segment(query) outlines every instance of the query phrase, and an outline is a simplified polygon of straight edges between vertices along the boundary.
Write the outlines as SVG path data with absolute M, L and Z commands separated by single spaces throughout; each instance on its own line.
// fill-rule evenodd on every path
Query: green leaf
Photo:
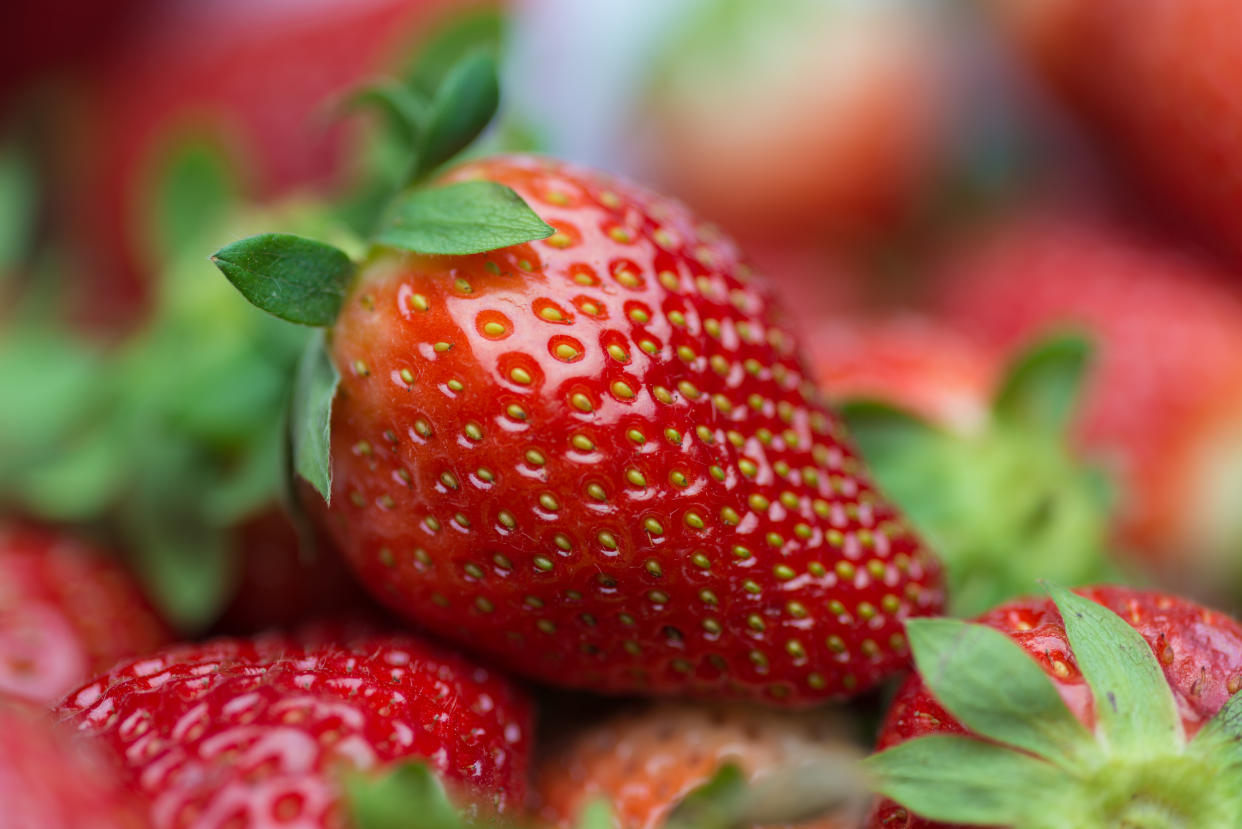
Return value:
M 257 307 L 287 321 L 312 326 L 328 326 L 335 322 L 355 267 L 347 255 L 333 246 L 289 234 L 269 233 L 246 238 L 222 248 L 210 259 L 246 298 Z
M 1100 738 L 1116 753 L 1140 757 L 1180 750 L 1184 746 L 1185 736 L 1174 698 L 1160 665 L 1150 647 L 1137 630 L 1108 608 L 1057 586 L 1048 589 L 1063 619 L 1069 644 L 1081 672 L 1092 690 Z
M 404 829 L 415 825 L 420 829 L 467 829 L 466 822 L 449 800 L 443 786 L 437 776 L 421 762 L 406 762 L 379 777 L 357 772 L 345 778 L 346 797 L 353 824 L 358 829 Z
M 1059 814 L 1056 794 L 1065 788 L 1065 776 L 1057 767 L 1029 755 L 1004 747 L 964 737 L 951 735 L 933 735 L 908 741 L 868 758 L 863 765 L 873 776 L 873 789 L 924 818 L 948 823 L 982 825 L 1023 825 L 1025 817 L 1042 814 Z M 1035 825 L 1048 825 L 1046 820 Z
M 938 701 L 971 730 L 983 736 L 1036 754 L 1067 769 L 1076 768 L 1095 746 L 1091 735 L 1070 711 L 1045 673 L 1018 644 L 1002 633 L 988 626 L 947 619 L 910 619 L 905 626 L 918 671 Z
M 462 255 L 484 252 L 547 237 L 554 232 L 512 189 L 491 181 L 474 180 L 428 189 L 417 189 L 403 196 L 395 206 L 392 220 L 376 237 L 376 242 L 425 254 Z
M 391 79 L 384 79 L 364 86 L 349 96 L 344 102 L 347 108 L 371 107 L 376 108 L 386 116 L 402 146 L 409 152 L 415 151 L 428 116 L 428 104 L 418 93 Z
M 495 57 L 482 52 L 472 54 L 463 59 L 449 72 L 436 92 L 419 142 L 416 161 L 411 180 L 417 181 L 425 177 L 468 145 L 480 134 L 494 116 L 499 104 L 499 84 Z
M 1049 339 L 1035 345 L 1017 358 L 1003 382 L 994 402 L 993 409 L 995 417 L 1030 428 L 1060 434 L 1065 430 L 1083 386 L 1083 381 L 1093 350 L 1088 340 L 1081 336 L 1066 334 Z
M 431 96 L 440 88 L 449 72 L 468 54 L 479 52 L 498 57 L 505 34 L 505 18 L 498 8 L 484 8 L 473 12 L 454 15 L 446 24 L 435 31 L 415 51 L 416 58 L 406 75 L 411 87 Z
M 332 468 L 331 463 L 331 425 L 332 405 L 341 377 L 328 352 L 323 332 L 317 332 L 309 340 L 299 362 L 291 399 L 289 421 L 291 451 L 294 470 L 317 490 L 327 503 L 331 503 Z

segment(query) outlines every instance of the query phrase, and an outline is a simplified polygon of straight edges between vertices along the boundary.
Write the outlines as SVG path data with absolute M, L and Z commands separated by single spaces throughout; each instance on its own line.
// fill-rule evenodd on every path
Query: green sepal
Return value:
M 470 144 L 483 130 L 495 115 L 499 104 L 499 84 L 496 61 L 493 56 L 480 52 L 464 57 L 445 76 L 430 104 L 417 145 L 415 162 L 410 177 L 411 182 L 418 182 Z
M 1222 758 L 1225 764 L 1231 766 L 1236 770 L 1242 771 L 1242 693 L 1234 692 L 1212 719 L 1202 727 L 1191 742 L 1191 747 L 1194 751 L 1206 754 L 1213 754 Z
M 0 288 L 33 251 L 39 199 L 39 190 L 34 161 L 26 151 L 15 142 L 0 147 Z
M 299 361 L 291 396 L 289 415 L 289 430 L 293 469 L 316 489 L 327 503 L 331 503 L 332 476 L 331 453 L 331 422 L 333 402 L 341 377 L 328 351 L 325 334 L 320 330 L 309 339 Z
M 893 466 L 910 453 L 921 451 L 925 445 L 943 440 L 945 432 L 916 414 L 883 401 L 866 398 L 841 400 L 836 407 L 849 426 L 851 436 L 869 462 Z
M 338 315 L 355 268 L 354 264 L 344 252 L 330 245 L 290 234 L 267 233 L 246 238 L 225 246 L 211 256 L 211 260 L 237 289 L 255 306 L 285 321 L 312 326 L 330 326 Z
M 724 765 L 706 782 L 684 797 L 671 812 L 664 829 L 728 829 L 736 824 L 742 812 L 747 789 L 747 781 L 741 770 L 734 763 Z
M 240 187 L 233 171 L 238 167 L 220 144 L 194 136 L 187 136 L 171 145 L 159 163 L 147 189 L 154 196 L 144 201 L 145 220 L 142 224 L 146 236 L 143 242 L 154 260 L 165 264 L 173 261 L 211 236 L 241 201 Z
M 375 776 L 362 773 L 351 774 L 345 778 L 346 798 L 353 825 L 358 829 L 405 829 L 415 824 L 421 829 L 466 829 L 468 824 L 455 806 L 451 803 L 439 778 L 423 762 L 411 761 L 399 765 L 381 775 Z
M 442 86 L 446 77 L 465 55 L 481 53 L 498 58 L 505 35 L 506 20 L 499 8 L 483 8 L 473 11 L 455 15 L 446 23 L 433 32 L 415 51 L 414 60 L 404 74 L 410 87 L 430 97 Z
M 870 757 L 862 764 L 872 776 L 874 790 L 922 817 L 947 823 L 990 826 L 1019 824 L 1031 827 L 1028 816 L 1046 814 L 1048 822 L 1041 825 L 1052 827 L 1067 815 L 1063 805 L 1055 801 L 1055 795 L 1063 790 L 1063 772 L 1055 766 L 1038 758 L 998 745 L 956 735 L 931 735 L 907 741 Z
M 1105 606 L 1059 587 L 1050 587 L 1049 592 L 1062 617 L 1068 641 L 1077 663 L 1093 694 L 1099 736 L 1112 751 L 1138 756 L 1180 751 L 1185 744 L 1185 736 L 1175 701 L 1162 669 L 1151 648 L 1138 631 Z
M 596 799 L 587 803 L 578 815 L 575 826 L 579 829 L 614 829 L 614 816 L 610 805 L 606 800 Z
M 372 107 L 383 113 L 392 127 L 399 142 L 408 152 L 414 152 L 428 117 L 428 103 L 419 94 L 393 79 L 381 79 L 365 85 L 348 96 L 343 103 L 346 108 Z
M 400 198 L 394 207 L 391 219 L 375 238 L 379 243 L 420 253 L 436 255 L 464 255 L 484 252 L 548 237 L 554 232 L 511 188 L 491 181 L 471 180 L 434 188 L 413 190 Z
M 1065 334 L 1040 341 L 1018 356 L 1010 368 L 993 402 L 993 415 L 999 420 L 1032 430 L 1041 430 L 1058 436 L 1064 433 L 1080 396 L 1093 351 L 1091 344 L 1084 336 Z
M 910 619 L 905 627 L 919 674 L 938 701 L 972 731 L 990 739 L 1023 749 L 1067 769 L 1078 768 L 1088 758 L 1094 743 L 1091 735 L 1067 707 L 1047 675 L 1016 642 L 991 627 L 950 619 Z

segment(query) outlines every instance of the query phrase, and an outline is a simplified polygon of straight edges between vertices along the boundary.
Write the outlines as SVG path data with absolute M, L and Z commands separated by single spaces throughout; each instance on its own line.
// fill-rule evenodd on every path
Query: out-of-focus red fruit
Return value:
M 169 641 L 168 633 L 126 571 L 115 560 L 77 538 L 58 531 L 18 523 L 0 524 L 0 692 L 42 704 L 52 704 L 85 679 L 111 667 L 118 660 L 147 653 Z
M 88 317 L 105 321 L 132 319 L 146 301 L 152 240 L 147 238 L 153 186 L 169 156 L 185 141 L 206 142 L 228 157 L 245 195 L 265 199 L 302 187 L 323 187 L 338 183 L 344 171 L 348 131 L 327 117 L 330 99 L 387 67 L 392 69 L 421 26 L 450 6 L 448 0 L 357 0 L 353 2 L 292 3 L 261 0 L 252 2 L 166 4 L 112 50 L 110 58 L 87 79 L 82 105 L 72 121 L 60 198 L 73 223 L 73 232 L 92 282 L 87 289 Z
M 315 545 L 315 549 L 302 549 L 297 532 L 285 514 L 271 507 L 242 523 L 234 531 L 239 570 L 229 604 L 214 629 L 236 633 L 251 633 L 270 628 L 289 628 L 314 619 L 366 613 L 373 606 L 339 555 L 324 542 Z
M 963 432 L 973 432 L 987 419 L 998 368 L 990 352 L 959 331 L 929 318 L 910 314 L 871 320 L 827 320 L 808 335 L 807 346 L 820 383 L 833 399 L 870 399 L 898 405 L 935 423 Z
M 1232 275 L 1181 251 L 1137 237 L 1105 222 L 1031 217 L 1006 226 L 959 255 L 948 267 L 940 301 L 948 320 L 989 346 L 1009 352 L 1062 327 L 1082 330 L 1095 340 L 1097 355 L 1077 429 L 1080 445 L 1114 469 L 1121 484 L 1123 539 L 1181 583 L 1205 583 L 1221 590 L 1220 576 L 1236 574 L 1242 522 L 1236 506 L 1242 486 L 1242 301 L 1230 282 Z
M 826 709 L 794 714 L 735 705 L 696 705 L 688 703 L 661 703 L 586 726 L 550 751 L 536 774 L 537 815 L 555 827 L 572 828 L 587 805 L 599 799 L 610 804 L 615 829 L 659 829 L 682 800 L 712 779 L 725 765 L 736 765 L 751 782 L 819 764 L 846 763 L 857 749 L 849 740 L 842 720 Z M 797 824 L 804 829 L 835 829 L 856 824 L 843 815 L 826 816 Z
M 7 829 L 141 829 L 147 826 L 140 801 L 122 782 L 117 770 L 106 762 L 93 745 L 54 723 L 48 713 L 25 703 L 0 699 L 0 804 L 3 810 L 0 822 Z
M 1140 180 L 1173 202 L 1168 213 L 1177 220 L 1187 218 L 1236 255 L 1242 255 L 1242 100 L 1235 91 L 1242 72 L 1242 7 L 1232 0 L 991 0 L 990 5 L 1043 75 L 1104 142 L 1110 157 L 1119 157 Z
M 943 123 L 945 83 L 944 46 L 931 15 L 914 3 L 791 2 L 772 5 L 722 0 L 709 6 L 682 38 L 673 39 L 651 80 L 651 89 L 635 122 L 644 128 L 646 175 L 743 239 L 823 233 L 850 236 L 886 225 L 909 208 L 937 153 Z

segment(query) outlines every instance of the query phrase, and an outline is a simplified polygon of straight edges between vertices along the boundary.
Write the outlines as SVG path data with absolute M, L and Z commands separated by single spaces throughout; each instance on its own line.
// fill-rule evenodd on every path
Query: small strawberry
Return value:
M 1242 824 L 1238 754 L 1242 706 L 1242 626 L 1229 617 L 1172 595 L 1114 587 L 1095 587 L 1073 592 L 1053 588 L 1051 599 L 1018 599 L 983 615 L 976 624 L 950 620 L 911 620 L 908 630 L 918 670 L 897 695 L 878 741 L 881 752 L 867 761 L 880 792 L 888 797 L 873 813 L 869 826 L 929 829 L 959 824 L 1025 827 L 1107 827 L 1236 826 Z
M 939 566 L 868 481 L 837 417 L 823 406 L 762 280 L 745 265 L 730 240 L 701 225 L 683 206 L 625 182 L 563 163 L 520 155 L 475 161 L 401 197 L 360 267 L 335 248 L 295 236 L 268 235 L 243 240 L 216 253 L 217 265 L 252 302 L 291 321 L 330 326 L 330 347 L 308 350 L 295 396 L 293 438 L 296 467 L 329 501 L 326 526 L 374 596 L 421 625 L 543 682 L 610 692 L 721 694 L 802 704 L 867 688 L 905 662 L 901 620 L 939 609 Z M 445 89 L 487 91 L 484 65 L 465 63 Z
M 484 668 L 410 636 L 364 633 L 332 625 L 308 630 L 298 637 L 275 635 L 176 646 L 148 658 L 125 664 L 70 695 L 60 708 L 64 720 L 105 743 L 126 767 L 129 781 L 149 799 L 152 824 L 158 828 L 286 825 L 346 827 L 344 793 L 351 772 L 371 775 L 419 757 L 444 778 L 471 814 L 502 813 L 523 803 L 531 724 L 530 702 L 511 683 Z
M 613 826 L 622 829 L 656 829 L 669 823 L 678 805 L 710 783 L 726 767 L 735 766 L 755 789 L 778 775 L 825 771 L 830 765 L 847 768 L 858 749 L 846 737 L 847 730 L 836 713 L 824 710 L 793 714 L 732 705 L 701 706 L 688 703 L 660 703 L 589 725 L 569 738 L 566 745 L 553 748 L 536 775 L 537 814 L 552 826 L 570 828 L 590 804 L 601 800 L 612 805 Z M 809 802 L 799 803 L 787 792 L 778 814 L 807 829 L 829 829 L 854 825 L 844 807 L 833 817 L 813 817 L 819 811 Z M 828 790 L 821 775 L 816 783 L 821 792 Z M 735 826 L 744 824 L 735 813 Z
M 127 571 L 114 559 L 65 532 L 25 524 L 0 522 L 0 692 L 50 706 L 76 685 L 123 659 L 145 654 L 167 643 L 169 634 Z
M 1176 220 L 1192 222 L 1236 256 L 1242 253 L 1242 105 L 1233 90 L 1242 70 L 1242 17 L 1234 0 L 994 0 L 987 4 L 1053 86 L 1092 130 L 1108 154 L 1162 198 L 1144 200 L 1160 208 L 1169 199 L 1168 213 Z
M 1084 332 L 1096 347 L 1097 363 L 1087 379 L 1082 410 L 1074 425 L 1076 441 L 1087 454 L 1105 464 L 1118 480 L 1123 542 L 1143 554 L 1143 560 L 1180 584 L 1219 591 L 1236 585 L 1236 564 L 1242 529 L 1236 504 L 1242 481 L 1242 308 L 1242 299 L 1229 283 L 1230 276 L 1193 256 L 1145 240 L 1097 219 L 1088 223 L 1036 217 L 1012 222 L 981 243 L 969 244 L 946 265 L 939 302 L 945 319 L 989 348 L 1006 355 L 1065 328 Z
M 0 699 L 0 804 L 4 804 L 0 824 L 9 829 L 143 829 L 148 826 L 140 801 L 123 783 L 117 769 L 110 765 L 94 746 L 53 722 L 46 711 L 14 700 Z

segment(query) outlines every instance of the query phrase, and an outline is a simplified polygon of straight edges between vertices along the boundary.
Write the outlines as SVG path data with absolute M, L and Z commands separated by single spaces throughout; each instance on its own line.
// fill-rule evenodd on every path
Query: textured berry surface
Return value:
M 500 676 L 410 637 L 361 633 L 333 625 L 307 631 L 298 639 L 274 635 L 249 640 L 231 639 L 174 647 L 147 659 L 127 663 L 70 695 L 62 706 L 63 717 L 84 732 L 100 737 L 126 765 L 130 781 L 150 799 L 152 823 L 159 829 L 232 827 L 343 827 L 342 774 L 378 769 L 405 759 L 423 759 L 450 783 L 463 784 L 466 799 L 481 804 L 484 812 L 502 811 L 524 802 L 531 713 L 524 696 Z
M 124 784 L 118 771 L 90 745 L 54 723 L 45 711 L 21 702 L 0 700 L 0 802 L 3 806 L 0 824 L 9 829 L 142 829 L 147 826 L 139 801 Z
M 1100 137 L 1109 155 L 1126 160 L 1128 170 L 1172 201 L 1170 213 L 1177 219 L 1190 218 L 1235 254 L 1242 254 L 1242 103 L 1236 93 L 1237 78 L 1242 76 L 1242 9 L 1232 0 L 1060 0 L 1046 2 L 1006 0 L 990 5 L 1003 16 L 1020 42 L 1056 87 Z
M 542 764 L 535 781 L 539 816 L 554 826 L 570 829 L 586 805 L 603 798 L 611 804 L 616 829 L 658 829 L 682 799 L 709 781 L 724 765 L 735 764 L 751 781 L 833 757 L 845 743 L 841 723 L 825 711 L 794 714 L 737 706 L 664 703 L 639 711 L 622 714 L 578 732 Z M 824 819 L 798 824 L 805 829 L 830 829 L 850 825 L 844 820 Z
M 68 691 L 122 659 L 140 655 L 164 645 L 170 636 L 126 571 L 116 561 L 74 537 L 53 530 L 18 524 L 0 525 L 0 692 L 51 706 Z
M 1242 685 L 1242 627 L 1231 618 L 1189 601 L 1155 592 L 1116 587 L 1098 587 L 1074 591 L 1112 610 L 1141 633 L 1162 665 L 1188 737 L 1192 737 Z M 1072 712 L 1088 727 L 1094 727 L 1095 715 L 1091 692 L 1077 666 L 1066 639 L 1065 626 L 1051 599 L 1036 598 L 1011 601 L 979 617 L 978 621 L 1001 631 L 1022 646 L 1045 671 Z M 932 697 L 918 676 L 910 677 L 895 698 L 877 743 L 880 750 L 928 734 L 967 734 L 967 730 Z M 869 826 L 929 829 L 943 825 L 917 818 L 890 801 L 880 804 L 872 816 Z
M 992 354 L 954 328 L 911 314 L 868 321 L 836 321 L 815 328 L 808 337 L 808 347 L 821 385 L 833 400 L 860 399 L 882 401 L 904 408 L 937 424 L 967 432 L 980 427 L 989 415 L 988 409 L 996 380 L 996 368 Z
M 595 173 L 540 159 L 514 156 L 468 164 L 449 178 L 484 177 L 514 187 L 557 232 L 546 240 L 470 257 L 381 256 L 357 279 L 333 332 L 332 350 L 343 377 L 333 419 L 334 494 L 328 526 L 376 597 L 418 622 L 529 676 L 566 686 L 601 690 L 761 697 L 796 704 L 860 690 L 901 667 L 907 657 L 901 620 L 939 609 L 939 566 L 867 479 L 838 419 L 822 403 L 770 298 L 727 239 L 696 221 L 681 205 Z
M 949 320 L 990 347 L 1013 350 L 1060 327 L 1081 329 L 1095 341 L 1096 355 L 1077 429 L 1082 444 L 1112 467 L 1120 479 L 1125 540 L 1176 569 L 1191 554 L 1206 565 L 1204 554 L 1220 556 L 1224 565 L 1235 556 L 1242 533 L 1234 506 L 1217 504 L 1221 492 L 1236 492 L 1236 485 L 1221 487 L 1220 473 L 1239 468 L 1242 444 L 1242 300 L 1222 272 L 1190 256 L 1145 241 L 1098 222 L 1085 224 L 1038 217 L 1016 222 L 953 263 L 941 300 Z

